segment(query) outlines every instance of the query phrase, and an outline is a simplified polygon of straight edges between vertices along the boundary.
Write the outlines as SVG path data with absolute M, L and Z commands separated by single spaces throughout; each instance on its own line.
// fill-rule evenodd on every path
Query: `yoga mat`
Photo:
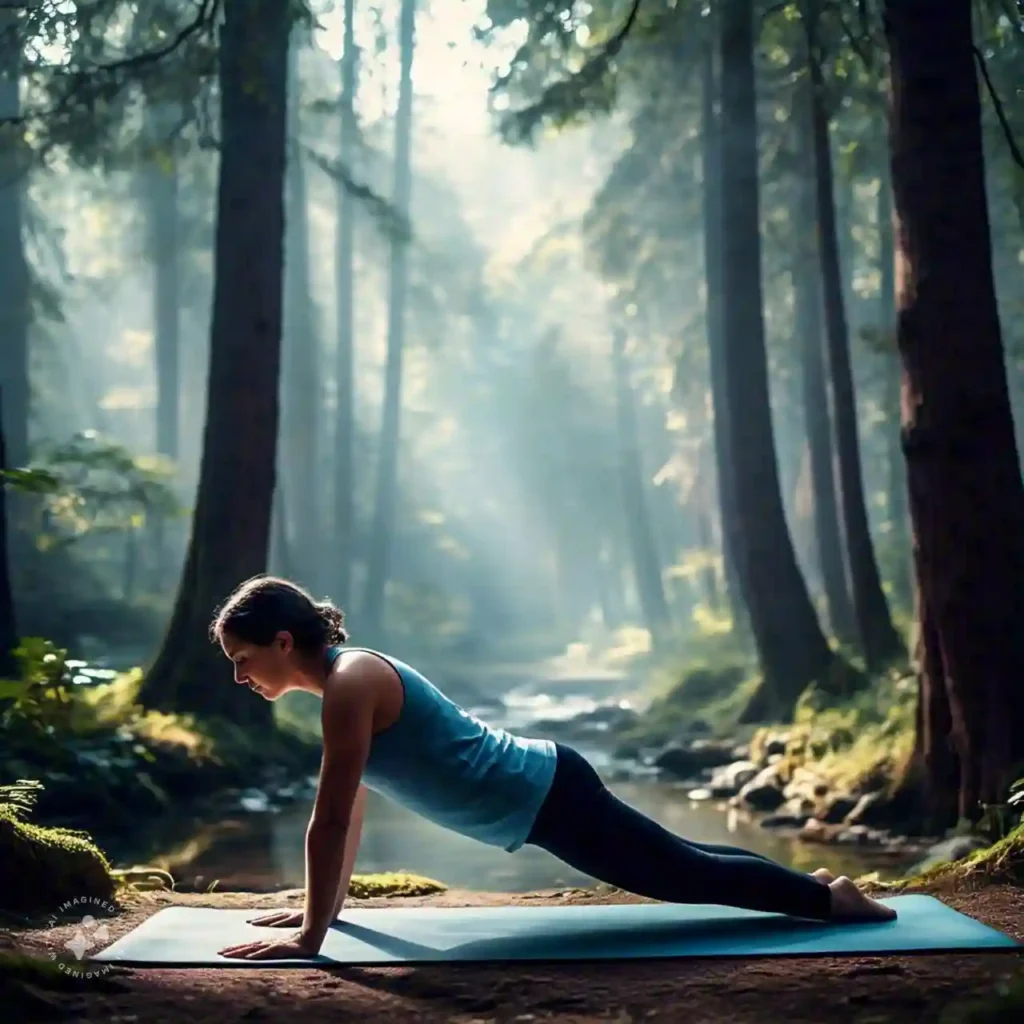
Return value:
M 246 962 L 218 956 L 218 949 L 262 938 L 284 938 L 295 930 L 252 926 L 246 920 L 264 911 L 191 907 L 167 907 L 90 959 L 94 961 L 143 966 L 297 967 L 438 962 L 627 960 L 645 958 L 881 955 L 916 952 L 1010 950 L 1021 948 L 1014 939 L 957 912 L 928 895 L 906 895 L 882 900 L 897 910 L 898 920 L 886 923 L 831 925 L 717 906 L 656 904 L 477 907 L 461 908 L 419 907 L 346 910 L 328 933 L 318 958 Z

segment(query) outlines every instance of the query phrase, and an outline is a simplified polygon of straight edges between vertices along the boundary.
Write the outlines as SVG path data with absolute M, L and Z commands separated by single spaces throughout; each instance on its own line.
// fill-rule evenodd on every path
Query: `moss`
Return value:
M 662 678 L 655 697 L 636 722 L 618 736 L 623 745 L 657 746 L 676 739 L 688 732 L 695 721 L 700 720 L 715 734 L 727 734 L 731 731 L 756 682 L 750 675 L 750 667 L 738 662 L 718 664 L 708 663 L 693 664 L 680 676 L 677 671 L 671 678 L 664 669 L 659 674 Z
M 1006 836 L 990 846 L 975 851 L 959 861 L 938 864 L 910 881 L 916 885 L 929 885 L 980 886 L 996 882 L 1024 883 L 1024 823 L 1021 823 Z
M 23 914 L 54 912 L 66 901 L 78 898 L 93 898 L 109 902 L 115 894 L 116 884 L 107 859 L 87 834 L 74 830 L 43 826 L 24 820 L 15 805 L 0 803 L 0 860 L 6 867 L 0 879 L 0 910 Z
M 750 756 L 756 763 L 762 763 L 769 742 L 786 734 L 785 760 L 789 777 L 798 765 L 809 768 L 835 791 L 851 793 L 878 792 L 888 795 L 900 777 L 913 748 L 916 687 L 912 678 L 895 672 L 875 680 L 871 688 L 841 701 L 834 701 L 820 690 L 811 687 L 798 702 L 792 722 L 759 728 L 750 741 Z
M 349 896 L 361 899 L 379 897 L 406 897 L 430 895 L 446 891 L 448 887 L 437 881 L 413 874 L 399 872 L 362 875 L 353 875 L 349 888 Z

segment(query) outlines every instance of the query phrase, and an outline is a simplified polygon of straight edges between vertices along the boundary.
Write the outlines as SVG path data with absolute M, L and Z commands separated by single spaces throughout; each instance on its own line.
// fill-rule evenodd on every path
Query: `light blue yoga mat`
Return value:
M 879 924 L 828 925 L 716 906 L 655 904 L 479 907 L 463 908 L 418 907 L 346 910 L 330 931 L 316 960 L 242 961 L 219 956 L 220 948 L 262 938 L 280 939 L 295 931 L 249 925 L 247 920 L 262 911 L 184 907 L 165 908 L 91 959 L 128 965 L 157 966 L 295 967 L 440 962 L 621 960 L 647 958 L 883 955 L 914 952 L 1019 950 L 1014 939 L 957 912 L 928 895 L 906 895 L 883 900 L 898 911 L 898 920 Z

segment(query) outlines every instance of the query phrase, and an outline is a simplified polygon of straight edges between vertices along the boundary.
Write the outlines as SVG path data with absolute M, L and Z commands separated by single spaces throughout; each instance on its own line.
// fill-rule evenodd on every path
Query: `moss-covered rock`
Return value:
M 5 866 L 0 876 L 0 911 L 24 914 L 54 912 L 66 901 L 85 898 L 108 901 L 115 895 L 116 884 L 107 859 L 87 834 L 76 830 L 44 826 L 27 820 L 24 805 L 0 802 L 0 862 Z

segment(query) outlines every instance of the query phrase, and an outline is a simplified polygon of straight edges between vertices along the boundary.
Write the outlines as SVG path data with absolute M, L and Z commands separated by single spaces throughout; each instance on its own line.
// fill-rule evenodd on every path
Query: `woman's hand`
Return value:
M 309 958 L 318 956 L 320 943 L 315 947 L 299 933 L 283 940 L 258 940 L 229 947 L 219 950 L 219 955 L 229 958 L 249 960 L 271 960 Z
M 256 926 L 273 927 L 301 927 L 304 922 L 304 910 L 297 911 L 275 911 L 262 916 L 251 919 L 246 923 Z

